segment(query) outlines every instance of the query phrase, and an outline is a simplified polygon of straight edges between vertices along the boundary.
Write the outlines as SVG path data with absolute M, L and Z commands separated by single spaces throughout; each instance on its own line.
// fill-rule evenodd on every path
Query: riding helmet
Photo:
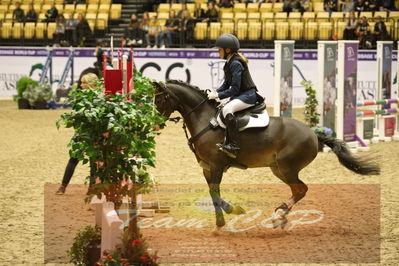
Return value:
M 240 49 L 240 45 L 239 41 L 235 35 L 231 34 L 224 34 L 220 36 L 219 36 L 217 40 L 216 39 L 216 44 L 215 46 L 219 48 L 225 48 L 236 49 L 236 50 Z

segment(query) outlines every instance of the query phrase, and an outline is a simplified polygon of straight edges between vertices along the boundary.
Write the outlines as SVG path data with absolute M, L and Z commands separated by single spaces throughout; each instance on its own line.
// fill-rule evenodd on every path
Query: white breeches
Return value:
M 226 117 L 227 114 L 234 114 L 234 113 L 245 109 L 255 105 L 256 104 L 248 104 L 238 99 L 234 99 L 226 104 L 223 108 L 223 117 Z

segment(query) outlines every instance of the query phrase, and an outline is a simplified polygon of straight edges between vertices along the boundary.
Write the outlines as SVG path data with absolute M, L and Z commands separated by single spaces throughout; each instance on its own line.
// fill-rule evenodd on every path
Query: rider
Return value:
M 223 84 L 216 91 L 212 91 L 208 96 L 209 99 L 224 99 L 230 97 L 230 101 L 223 107 L 222 113 L 227 127 L 225 139 L 225 142 L 217 145 L 222 152 L 233 158 L 237 156 L 239 150 L 238 133 L 238 129 L 236 120 L 234 113 L 245 109 L 255 105 L 258 98 L 257 89 L 250 75 L 248 67 L 248 60 L 242 54 L 238 53 L 240 46 L 239 40 L 233 34 L 222 34 L 216 41 L 216 46 L 218 49 L 220 57 L 227 60 L 224 67 L 225 78 Z

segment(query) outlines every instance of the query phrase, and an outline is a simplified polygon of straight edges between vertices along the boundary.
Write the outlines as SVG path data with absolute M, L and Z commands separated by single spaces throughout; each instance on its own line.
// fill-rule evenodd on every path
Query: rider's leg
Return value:
M 238 132 L 238 128 L 236 118 L 234 115 L 235 112 L 240 111 L 253 106 L 253 104 L 248 104 L 238 99 L 234 99 L 225 105 L 222 112 L 225 119 L 227 129 L 226 130 L 226 134 L 225 143 L 221 144 L 218 144 L 219 149 L 228 154 L 230 157 L 235 158 L 238 153 L 239 149 Z
M 227 117 L 225 116 L 230 113 L 233 114 L 236 112 L 243 110 L 255 105 L 256 104 L 248 104 L 238 99 L 234 99 L 226 104 L 223 108 L 223 117 Z

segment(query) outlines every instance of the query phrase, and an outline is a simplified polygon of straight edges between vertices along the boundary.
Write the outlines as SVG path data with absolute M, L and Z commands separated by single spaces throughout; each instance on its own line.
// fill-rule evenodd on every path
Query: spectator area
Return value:
M 54 22 L 48 23 L 44 22 L 45 18 L 45 14 L 51 7 L 51 5 L 54 1 L 59 14 L 63 14 L 66 19 L 72 14 L 76 20 L 79 13 L 82 13 L 86 18 L 92 31 L 92 32 L 103 31 L 108 27 L 108 19 L 117 19 L 121 17 L 122 4 L 112 4 L 112 0 L 88 0 L 86 4 L 76 4 L 78 5 L 69 4 L 63 5 L 63 0 L 22 0 L 18 1 L 14 0 L 0 0 L 0 14 L 1 28 L 0 35 L 2 39 L 45 40 L 51 40 L 57 24 Z M 13 22 L 13 11 L 15 8 L 15 2 L 21 2 L 21 8 L 26 15 L 29 9 L 29 4 L 33 3 L 34 9 L 38 15 L 38 19 L 37 22 L 29 22 L 25 23 L 17 22 Z
M 349 13 L 341 12 L 325 12 L 323 0 L 311 0 L 307 11 L 303 13 L 297 12 L 283 12 L 283 2 L 269 3 L 235 3 L 233 8 L 217 8 L 219 15 L 217 22 L 205 22 L 195 17 L 194 40 L 184 40 L 179 43 L 183 45 L 211 46 L 213 42 L 221 33 L 235 33 L 239 39 L 243 41 L 244 46 L 253 47 L 264 47 L 271 46 L 273 41 L 277 39 L 281 40 L 288 39 L 296 40 L 299 45 L 306 47 L 308 43 L 314 43 L 319 40 L 343 39 L 343 33 L 346 23 L 345 19 Z M 37 40 L 51 40 L 55 27 L 55 23 L 46 23 L 42 21 L 53 0 L 20 0 L 21 8 L 27 13 L 29 3 L 34 3 L 34 8 L 39 15 L 38 23 L 21 23 L 12 21 L 13 12 L 16 0 L 0 0 L 0 15 L 1 27 L 0 36 L 2 40 L 8 39 Z M 79 13 L 85 14 L 91 29 L 94 33 L 107 31 L 109 20 L 116 20 L 121 18 L 123 4 L 116 4 L 109 0 L 87 0 L 86 4 L 68 5 L 62 5 L 63 0 L 55 0 L 57 10 L 67 18 L 71 13 L 76 18 Z M 369 19 L 370 31 L 373 31 L 376 17 L 380 16 L 384 18 L 390 39 L 398 40 L 399 34 L 399 11 L 383 12 L 361 12 L 356 15 L 360 17 L 365 16 Z M 177 13 L 181 8 L 181 3 L 161 3 L 154 11 L 149 13 L 150 17 L 157 16 L 163 26 L 169 17 L 169 11 L 174 9 Z M 201 3 L 202 9 L 207 10 L 207 0 L 196 0 L 186 5 L 192 16 L 194 13 L 195 3 Z M 399 0 L 396 0 L 396 6 L 399 7 Z M 142 14 L 138 14 L 140 18 Z
M 252 41 L 265 40 L 285 39 L 315 41 L 313 40 L 320 40 L 343 39 L 343 34 L 346 24 L 345 19 L 349 13 L 339 12 L 324 12 L 323 1 L 315 0 L 310 3 L 309 11 L 303 13 L 297 12 L 282 12 L 283 7 L 283 3 L 251 3 L 247 4 L 243 3 L 235 3 L 234 8 L 219 8 L 219 21 L 210 23 L 202 22 L 196 22 L 194 37 L 198 40 L 215 40 L 220 34 L 227 33 L 231 33 L 236 34 L 239 39 Z M 366 16 L 369 21 L 371 31 L 373 31 L 376 18 L 380 16 L 385 19 L 387 30 L 391 38 L 397 40 L 399 35 L 398 30 L 399 11 L 383 12 L 361 12 L 357 14 L 360 17 Z M 161 4 L 157 10 L 158 18 L 168 18 L 167 10 L 180 8 L 178 4 Z M 202 7 L 205 11 L 207 7 L 206 1 L 195 1 L 202 2 Z M 194 4 L 189 4 L 187 9 L 194 10 Z

